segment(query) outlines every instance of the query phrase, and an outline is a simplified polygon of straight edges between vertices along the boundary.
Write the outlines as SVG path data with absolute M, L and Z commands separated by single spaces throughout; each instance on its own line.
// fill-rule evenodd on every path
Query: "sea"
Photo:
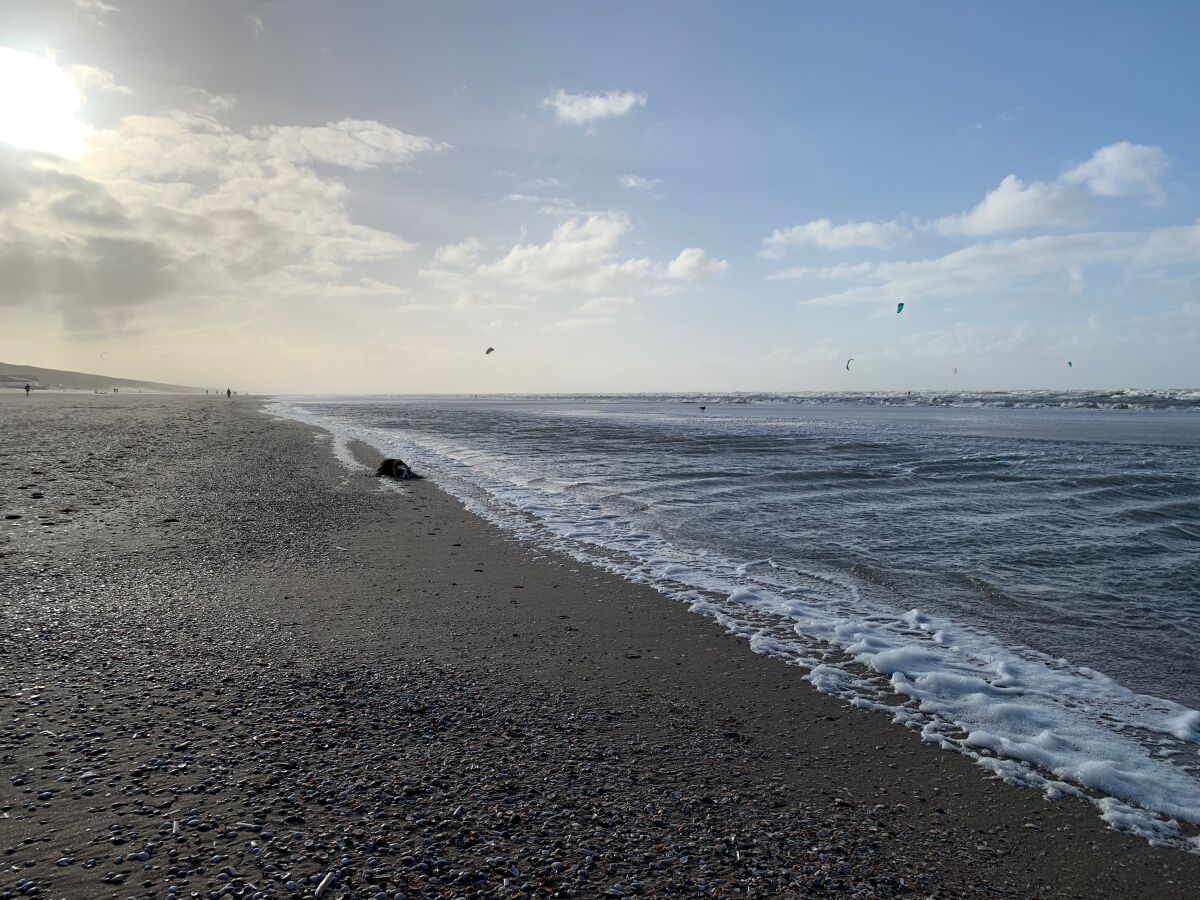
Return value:
M 1112 826 L 1162 844 L 1200 851 L 1200 390 L 954 393 L 284 397 L 271 404 L 272 412 L 326 428 L 340 460 L 354 466 L 347 442 L 358 439 L 405 461 L 488 519 L 534 543 L 653 587 L 744 638 L 755 651 L 802 668 L 812 686 L 919 731 L 927 742 L 970 757 L 992 776 L 1058 796 L 1085 797 Z

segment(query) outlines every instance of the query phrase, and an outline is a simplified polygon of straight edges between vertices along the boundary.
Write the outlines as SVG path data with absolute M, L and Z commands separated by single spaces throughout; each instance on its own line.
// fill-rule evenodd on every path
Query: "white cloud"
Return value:
M 605 317 L 582 317 L 562 320 L 548 324 L 542 327 L 541 331 L 545 332 L 564 331 L 572 331 L 607 324 L 610 320 Z
M 483 244 L 477 239 L 472 236 L 457 244 L 446 245 L 438 248 L 434 256 L 434 262 L 441 265 L 446 265 L 461 268 L 475 264 L 478 260 L 483 249 Z
M 664 182 L 659 178 L 647 178 L 630 174 L 625 174 L 618 177 L 618 183 L 622 189 L 639 192 L 658 197 L 657 188 Z
M 423 268 L 418 271 L 418 275 L 429 282 L 435 289 L 451 293 L 467 291 L 470 287 L 472 279 L 468 274 L 462 271 L 439 268 Z
M 862 284 L 836 293 L 819 296 L 804 302 L 821 305 L 840 305 L 856 303 L 889 303 L 897 297 L 946 299 L 1001 295 L 1030 289 L 1064 293 L 1090 269 L 1107 266 L 1123 267 L 1127 278 L 1133 279 L 1162 267 L 1200 262 L 1200 225 L 1167 227 L 1147 232 L 1094 232 L 1065 235 L 1050 235 L 977 244 L 932 259 L 881 263 L 862 277 Z
M 120 12 L 119 8 L 102 0 L 74 0 L 74 6 L 96 24 L 104 24 L 104 20 L 108 15 Z
M 1094 195 L 1104 197 L 1143 196 L 1153 203 L 1161 203 L 1166 198 L 1160 182 L 1168 166 L 1166 155 L 1160 147 L 1135 144 L 1123 141 L 1098 149 L 1089 160 L 1067 171 L 1061 179 L 1064 183 L 1083 185 Z
M 628 285 L 649 275 L 654 267 L 650 259 L 619 259 L 616 255 L 617 245 L 630 229 L 629 220 L 622 214 L 606 213 L 570 219 L 560 224 L 544 244 L 517 244 L 503 257 L 478 269 L 478 274 L 488 279 L 537 291 L 551 291 L 568 287 L 580 290 L 601 292 Z
M 1160 182 L 1167 169 L 1167 157 L 1159 147 L 1120 142 L 1100 148 L 1085 162 L 1068 170 L 1054 182 L 1037 181 L 1027 184 L 1011 173 L 972 210 L 936 220 L 932 226 L 943 234 L 979 236 L 1042 228 L 1074 227 L 1085 223 L 1089 217 L 1088 196 L 1105 197 L 1141 196 L 1156 205 L 1166 198 Z
M 708 257 L 701 248 L 686 248 L 673 260 L 669 264 L 667 268 L 667 276 L 671 279 L 679 281 L 691 281 L 709 277 L 725 272 L 728 268 L 728 263 L 723 260 L 719 260 Z
M 599 316 L 612 316 L 636 309 L 637 305 L 635 298 L 628 296 L 602 296 L 589 299 L 580 306 L 579 312 Z
M 523 193 L 511 193 L 501 198 L 500 202 L 514 204 L 537 205 L 539 214 L 560 217 L 576 216 L 594 213 L 583 209 L 573 200 L 569 198 Z
M 561 89 L 541 101 L 541 107 L 547 109 L 552 109 L 560 122 L 575 125 L 588 124 L 602 119 L 621 116 L 640 106 L 645 106 L 648 98 L 645 93 L 629 91 L 610 91 L 599 93 L 571 93 Z
M 252 137 L 265 142 L 270 152 L 279 157 L 298 163 L 319 162 L 360 170 L 386 165 L 403 166 L 420 156 L 441 152 L 447 149 L 447 145 L 423 136 L 409 134 L 378 122 L 367 120 L 346 119 L 323 126 L 259 126 L 254 129 Z
M 235 107 L 239 101 L 238 95 L 230 93 L 226 94 L 215 94 L 200 88 L 186 88 L 187 93 L 195 100 L 195 105 L 202 114 L 216 115 L 227 112 Z
M 780 259 L 788 247 L 812 245 L 830 249 L 841 249 L 853 247 L 871 247 L 883 249 L 909 238 L 909 230 L 896 222 L 851 222 L 835 225 L 828 219 L 819 219 L 785 229 L 778 229 L 763 240 L 763 249 L 759 255 L 769 259 Z
M 841 263 L 827 267 L 797 267 L 776 272 L 769 275 L 767 280 L 794 280 L 806 278 L 814 278 L 834 280 L 850 280 L 858 278 L 871 272 L 876 264 L 872 262 L 863 262 L 855 264 Z
M 207 113 L 177 110 L 154 116 L 126 116 L 112 129 L 96 132 L 81 160 L 50 163 L 25 152 L 0 152 L 0 280 L 6 288 L 0 304 L 49 301 L 66 316 L 71 327 L 104 327 L 105 315 L 176 297 L 204 303 L 207 298 L 314 297 L 366 297 L 404 294 L 404 289 L 354 272 L 356 262 L 394 258 L 413 246 L 395 234 L 355 223 L 350 216 L 348 187 L 337 177 L 316 171 L 309 163 L 320 162 L 354 170 L 409 162 L 422 152 L 433 153 L 443 145 L 429 139 L 404 134 L 380 123 L 353 120 L 317 129 L 265 126 L 241 134 Z
M 117 84 L 111 72 L 94 66 L 80 64 L 65 67 L 65 71 L 74 79 L 81 90 L 95 89 L 106 92 L 130 95 L 134 93 L 132 89 L 124 85 Z
M 606 302 L 619 303 L 614 297 L 623 297 L 632 292 L 668 293 L 678 289 L 679 283 L 718 274 L 729 266 L 725 261 L 710 258 L 700 248 L 686 248 L 674 259 L 661 262 L 645 257 L 626 257 L 620 251 L 622 242 L 631 232 L 631 223 L 625 214 L 615 210 L 572 217 L 557 225 L 544 243 L 519 242 L 498 258 L 474 264 L 469 269 L 444 267 L 452 264 L 447 258 L 435 259 L 438 264 L 419 273 L 437 289 L 451 292 L 517 290 L 536 294 L 565 293 L 610 295 Z M 449 258 L 457 258 L 457 250 L 448 251 Z
M 522 309 L 525 304 L 497 300 L 487 292 L 477 293 L 468 291 L 460 295 L 452 306 L 456 309 L 463 310 L 482 310 L 493 311 L 509 309 Z
M 1025 229 L 1045 227 L 1078 226 L 1087 220 L 1087 211 L 1082 198 L 1069 186 L 1057 183 L 1037 182 L 1026 184 L 1014 175 L 1008 175 L 970 211 L 938 219 L 933 225 L 943 234 L 980 236 Z

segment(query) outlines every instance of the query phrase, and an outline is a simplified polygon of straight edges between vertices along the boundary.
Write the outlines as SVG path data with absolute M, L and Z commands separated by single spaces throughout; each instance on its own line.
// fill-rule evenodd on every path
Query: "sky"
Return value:
M 1200 387 L 1200 122 L 1194 113 L 1200 7 L 1186 3 L 489 3 L 302 0 L 7 0 L 0 22 L 0 361 L 256 392 L 561 392 Z

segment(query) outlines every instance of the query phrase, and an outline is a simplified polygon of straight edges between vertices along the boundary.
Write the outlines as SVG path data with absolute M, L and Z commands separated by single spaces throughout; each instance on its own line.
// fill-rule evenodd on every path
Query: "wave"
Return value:
M 1200 411 L 1200 389 L 1143 389 L 1127 388 L 1106 390 L 897 391 L 660 393 L 614 394 L 572 393 L 535 395 L 541 399 L 567 401 L 581 400 L 607 402 L 649 401 L 710 405 L 757 405 L 774 404 L 825 405 L 846 404 L 868 406 L 959 407 L 1045 409 L 1172 410 Z M 531 395 L 489 394 L 488 398 L 520 400 L 535 399 Z
M 334 435 L 335 453 L 350 440 L 362 440 L 385 454 L 402 456 L 479 514 L 519 535 L 673 596 L 746 640 L 755 651 L 804 668 L 813 686 L 861 708 L 883 712 L 937 746 L 966 755 L 997 778 L 1043 790 L 1049 797 L 1076 796 L 1092 802 L 1110 825 L 1156 843 L 1200 851 L 1200 712 L 1180 703 L 1128 689 L 1103 673 L 1032 649 L 1002 642 L 982 629 L 918 609 L 893 609 L 863 595 L 856 577 L 779 563 L 772 559 L 735 560 L 702 548 L 681 547 L 644 529 L 625 516 L 540 478 L 508 476 L 490 455 L 459 440 L 414 437 L 395 428 L 369 427 L 318 412 L 320 404 L 278 401 L 270 407 L 274 413 L 322 427 Z

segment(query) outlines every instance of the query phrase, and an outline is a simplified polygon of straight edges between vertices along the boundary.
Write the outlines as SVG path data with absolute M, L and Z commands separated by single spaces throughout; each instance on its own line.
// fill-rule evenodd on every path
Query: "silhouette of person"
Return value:
M 232 394 L 231 389 L 227 388 L 226 395 L 227 393 L 227 398 L 230 398 Z
M 24 384 L 24 390 L 27 397 L 29 396 L 31 391 L 31 387 L 29 383 Z

